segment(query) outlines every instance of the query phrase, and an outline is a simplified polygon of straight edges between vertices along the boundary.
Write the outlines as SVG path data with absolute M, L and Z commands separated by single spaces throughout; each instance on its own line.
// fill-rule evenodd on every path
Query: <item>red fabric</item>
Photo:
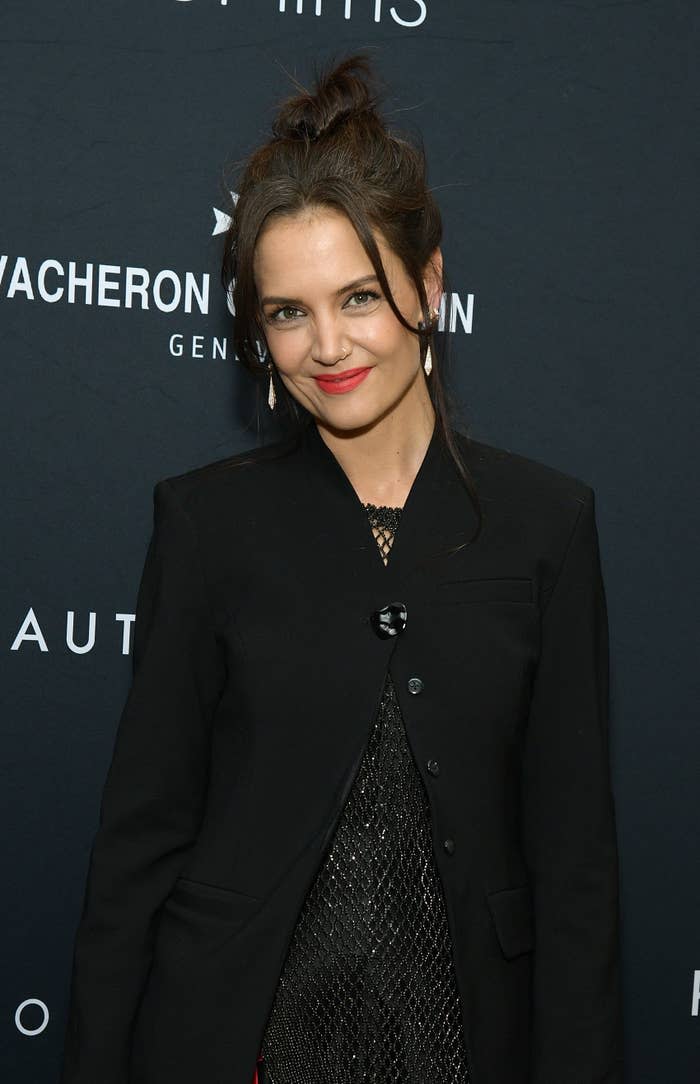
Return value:
M 258 1070 L 256 1064 L 256 1067 L 253 1079 L 252 1084 L 260 1084 Z M 257 1064 L 261 1064 L 263 1060 L 262 1054 L 257 1057 Z

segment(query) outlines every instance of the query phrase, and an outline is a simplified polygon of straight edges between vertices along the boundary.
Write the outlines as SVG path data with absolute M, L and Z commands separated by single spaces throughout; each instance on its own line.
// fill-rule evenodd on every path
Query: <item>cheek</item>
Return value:
M 275 334 L 268 334 L 268 344 L 276 367 L 285 375 L 293 376 L 303 365 L 308 353 L 308 346 L 307 337 L 301 329 Z
M 402 353 L 410 356 L 410 352 L 413 346 L 413 336 L 399 324 L 393 315 L 389 318 L 383 318 L 366 322 L 361 331 L 353 337 L 356 342 L 364 347 L 378 358 L 395 358 L 397 354 Z
M 419 343 L 415 336 L 405 329 L 394 320 L 391 325 L 382 329 L 377 336 L 376 342 L 372 348 L 379 361 L 384 363 L 387 373 L 391 372 L 397 380 L 401 380 L 410 376 L 419 360 Z

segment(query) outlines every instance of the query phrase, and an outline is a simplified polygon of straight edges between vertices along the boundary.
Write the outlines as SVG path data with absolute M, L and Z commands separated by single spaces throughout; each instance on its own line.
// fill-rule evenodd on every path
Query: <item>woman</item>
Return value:
M 258 449 L 156 483 L 154 528 L 137 600 L 133 677 L 105 787 L 76 945 L 62 1084 L 251 1084 L 354 1084 L 361 1081 L 427 1084 L 618 1084 L 622 1081 L 617 845 L 608 753 L 608 632 L 592 488 L 576 478 L 468 437 L 451 426 L 435 330 L 444 285 L 439 212 L 426 185 L 424 156 L 388 131 L 377 113 L 368 61 L 361 54 L 338 65 L 280 108 L 272 139 L 247 161 L 226 242 L 223 281 L 233 283 L 237 356 L 268 381 L 269 406 L 291 421 L 289 435 Z

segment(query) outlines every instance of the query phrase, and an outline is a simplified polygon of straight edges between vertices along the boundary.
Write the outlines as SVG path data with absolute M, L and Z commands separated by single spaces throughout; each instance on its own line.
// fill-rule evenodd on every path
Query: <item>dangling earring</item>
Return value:
M 424 369 L 427 376 L 432 372 L 432 352 L 430 343 L 428 343 L 426 354 L 424 361 Z M 439 314 L 437 310 L 430 309 L 430 320 L 431 324 L 435 322 Z M 425 326 L 421 320 L 419 326 Z
M 266 365 L 269 373 L 268 404 L 271 411 L 275 409 L 276 398 L 273 381 L 273 366 L 271 361 L 267 342 L 264 340 L 256 340 L 256 351 L 257 357 L 261 365 Z

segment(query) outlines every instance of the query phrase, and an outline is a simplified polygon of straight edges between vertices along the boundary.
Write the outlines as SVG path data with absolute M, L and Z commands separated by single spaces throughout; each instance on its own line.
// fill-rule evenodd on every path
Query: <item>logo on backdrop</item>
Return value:
M 167 269 L 153 271 L 141 266 L 122 266 L 118 264 L 48 258 L 33 265 L 25 256 L 0 255 L 0 293 L 9 301 L 101 307 L 190 316 L 209 316 L 211 305 L 211 277 L 210 273 Z M 193 360 L 228 360 L 235 356 L 228 336 L 198 334 L 178 329 L 169 335 L 168 352 L 173 357 L 187 357 Z M 459 292 L 443 295 L 437 329 L 451 333 L 472 334 L 474 311 L 474 294 L 470 293 L 463 299 Z M 230 215 L 213 206 L 214 222 L 210 237 L 224 234 L 230 224 Z M 230 288 L 226 292 L 226 305 L 231 315 L 235 317 Z M 237 201 L 237 193 L 231 192 L 233 203 Z
M 97 631 L 97 614 L 93 611 L 88 612 L 86 620 L 82 619 L 76 631 L 76 613 L 69 610 L 66 614 L 65 645 L 72 654 L 82 655 L 90 653 L 95 647 Z M 18 651 L 26 645 L 34 644 L 42 654 L 50 651 L 48 642 L 34 609 L 30 607 L 23 619 L 11 645 L 10 651 Z M 115 628 L 115 639 L 121 641 L 121 655 L 130 655 L 132 632 L 135 620 L 135 613 L 114 613 L 112 620 Z
M 203 315 L 209 312 L 210 275 L 187 271 L 183 273 L 167 269 L 153 274 L 146 268 L 87 262 L 65 261 L 49 258 L 32 268 L 25 256 L 16 256 L 11 264 L 7 253 L 0 256 L 0 288 L 6 284 L 5 296 L 11 300 L 22 296 L 29 301 L 40 300 L 50 304 L 61 302 L 91 306 L 148 310 L 154 308 L 165 313 L 179 311 L 191 313 L 198 309 Z
M 337 11 L 342 9 L 346 21 L 359 16 L 373 18 L 375 23 L 380 23 L 388 17 L 397 25 L 410 28 L 418 27 L 426 21 L 429 6 L 425 0 L 402 0 L 389 6 L 382 0 L 324 0 L 296 0 L 277 0 L 277 9 L 280 14 L 300 15 L 311 14 L 317 17 L 327 14 L 330 10 Z M 228 0 L 216 0 L 219 7 L 229 7 Z M 190 3 L 194 0 L 175 0 L 179 3 Z M 211 7 L 215 0 L 210 0 Z
M 49 1011 L 46 1003 L 39 999 L 35 998 L 27 998 L 17 1008 L 15 1012 L 15 1024 L 18 1030 L 24 1035 L 30 1037 L 41 1034 L 47 1026 L 49 1021 Z M 23 1011 L 29 1006 L 35 1006 L 40 1010 L 42 1019 L 38 1026 L 31 1027 L 27 1027 L 22 1018 Z

